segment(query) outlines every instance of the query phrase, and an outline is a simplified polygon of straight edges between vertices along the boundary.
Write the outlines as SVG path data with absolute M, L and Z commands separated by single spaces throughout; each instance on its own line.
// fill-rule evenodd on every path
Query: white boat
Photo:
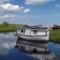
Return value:
M 21 38 L 31 40 L 44 40 L 48 41 L 49 39 L 49 32 L 48 28 L 44 27 L 40 27 L 32 26 L 27 26 L 29 27 L 25 27 L 17 29 L 17 33 L 16 31 L 18 37 Z
M 34 47 L 35 51 L 37 48 L 37 51 L 48 51 L 48 47 L 49 35 L 49 29 L 47 27 L 37 26 L 26 26 L 28 27 L 17 28 L 17 29 L 16 33 L 18 38 L 20 39 L 18 40 L 17 41 L 17 46 L 21 47 L 24 46 L 24 49 L 30 51 L 32 51 Z M 35 48 L 36 48 L 36 49 L 35 50 Z

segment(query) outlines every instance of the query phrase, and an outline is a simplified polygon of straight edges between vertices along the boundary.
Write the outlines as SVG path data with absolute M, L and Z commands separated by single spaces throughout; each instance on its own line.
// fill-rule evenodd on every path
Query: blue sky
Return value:
M 44 24 L 42 25 L 56 24 L 60 24 L 60 0 L 2 0 L 4 1 L 0 0 L 0 23 L 3 23 L 1 22 L 6 21 L 10 23 L 24 24 L 33 25 L 39 25 Z

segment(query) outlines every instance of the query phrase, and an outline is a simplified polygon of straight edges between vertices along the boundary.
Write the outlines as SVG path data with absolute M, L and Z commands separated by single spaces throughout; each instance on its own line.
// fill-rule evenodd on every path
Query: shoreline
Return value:
M 0 33 L 5 33 L 16 32 L 16 28 L 24 26 L 23 24 L 9 24 L 8 26 L 6 25 L 0 24 Z M 58 29 L 52 30 L 54 29 L 50 30 L 49 41 L 50 42 L 56 43 L 60 44 L 60 29 Z

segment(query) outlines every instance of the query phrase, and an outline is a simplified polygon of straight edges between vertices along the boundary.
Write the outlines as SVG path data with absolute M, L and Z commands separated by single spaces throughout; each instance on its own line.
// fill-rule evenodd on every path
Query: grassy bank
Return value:
M 15 24 L 3 25 L 5 24 L 0 24 L 0 33 L 5 32 L 3 33 L 8 32 L 12 32 L 16 31 L 16 27 L 22 27 L 24 25 Z
M 50 42 L 60 43 L 60 29 L 54 29 L 56 30 L 51 30 L 50 33 L 50 39 L 49 37 L 50 41 L 49 39 Z

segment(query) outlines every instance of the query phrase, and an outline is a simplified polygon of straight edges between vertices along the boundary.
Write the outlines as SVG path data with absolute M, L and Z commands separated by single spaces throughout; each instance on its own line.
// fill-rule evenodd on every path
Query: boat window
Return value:
M 40 29 L 39 31 L 40 33 L 39 34 L 43 36 L 46 36 L 47 34 L 47 30 L 44 30 Z
M 37 34 L 38 31 L 37 30 L 33 30 L 33 34 Z
M 25 31 L 21 30 L 21 34 L 22 33 Z
M 35 48 L 33 48 L 33 53 L 37 53 L 37 49 Z

